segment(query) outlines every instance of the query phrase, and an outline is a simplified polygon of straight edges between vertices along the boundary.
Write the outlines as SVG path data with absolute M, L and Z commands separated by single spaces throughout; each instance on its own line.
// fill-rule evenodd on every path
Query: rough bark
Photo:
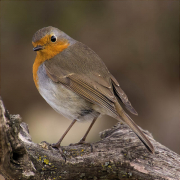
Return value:
M 0 172 L 7 179 L 31 179 L 35 180 L 46 179 L 48 180 L 53 179 L 67 179 L 71 180 L 82 179 L 104 180 L 123 179 L 159 179 L 163 180 L 180 179 L 180 156 L 154 140 L 152 136 L 146 131 L 144 131 L 151 141 L 155 148 L 155 154 L 150 154 L 132 131 L 126 126 L 122 124 L 118 124 L 112 128 L 104 131 L 100 133 L 101 139 L 100 141 L 92 144 L 93 150 L 92 152 L 91 146 L 86 145 L 70 146 L 64 146 L 62 149 L 66 157 L 66 163 L 58 150 L 52 148 L 46 141 L 38 144 L 32 142 L 29 133 L 27 124 L 21 122 L 21 117 L 18 115 L 10 115 L 4 107 L 2 100 L 0 100 Z

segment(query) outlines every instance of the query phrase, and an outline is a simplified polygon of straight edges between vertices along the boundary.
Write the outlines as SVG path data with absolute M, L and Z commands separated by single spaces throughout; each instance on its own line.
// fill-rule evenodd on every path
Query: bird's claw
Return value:
M 53 148 L 58 149 L 62 157 L 65 161 L 66 164 L 66 157 L 61 148 L 61 146 L 53 143 L 54 144 L 49 145 Z

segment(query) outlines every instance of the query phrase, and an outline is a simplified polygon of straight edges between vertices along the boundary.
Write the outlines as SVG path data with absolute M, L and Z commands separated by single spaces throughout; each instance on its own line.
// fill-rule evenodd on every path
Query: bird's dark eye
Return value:
M 51 40 L 52 42 L 56 42 L 57 39 L 56 36 L 51 36 Z

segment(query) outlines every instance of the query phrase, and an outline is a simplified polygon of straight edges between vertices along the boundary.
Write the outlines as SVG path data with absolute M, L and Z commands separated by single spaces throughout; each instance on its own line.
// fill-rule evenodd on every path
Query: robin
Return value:
M 120 104 L 121 101 L 132 114 L 138 115 L 136 111 L 131 104 L 127 96 L 121 88 L 117 81 L 109 71 L 99 56 L 95 52 L 85 45 L 75 40 L 59 29 L 50 26 L 41 29 L 36 32 L 32 38 L 33 50 L 37 52 L 37 56 L 33 65 L 33 78 L 36 86 L 40 94 L 55 111 L 72 120 L 71 124 L 57 143 L 52 145 L 54 148 L 58 148 L 61 152 L 60 145 L 63 139 L 76 121 L 83 121 L 90 120 L 92 121 L 87 131 L 81 140 L 76 144 L 81 144 L 85 143 L 86 138 L 93 125 L 101 113 L 110 116 L 126 124 L 130 127 L 151 153 L 154 153 L 154 147 L 148 139 L 135 123 L 123 109 Z

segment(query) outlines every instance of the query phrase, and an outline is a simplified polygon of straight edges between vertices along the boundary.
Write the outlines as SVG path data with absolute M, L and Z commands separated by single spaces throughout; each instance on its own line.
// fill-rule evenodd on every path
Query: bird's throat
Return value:
M 38 51 L 37 50 L 37 55 L 35 61 L 33 65 L 33 77 L 35 84 L 37 88 L 38 89 L 39 89 L 38 86 L 38 77 L 37 72 L 39 67 L 44 61 L 49 60 L 64 50 L 69 46 L 69 44 L 66 40 L 66 42 L 60 42 L 55 45 L 56 46 L 48 45 L 42 50 Z

